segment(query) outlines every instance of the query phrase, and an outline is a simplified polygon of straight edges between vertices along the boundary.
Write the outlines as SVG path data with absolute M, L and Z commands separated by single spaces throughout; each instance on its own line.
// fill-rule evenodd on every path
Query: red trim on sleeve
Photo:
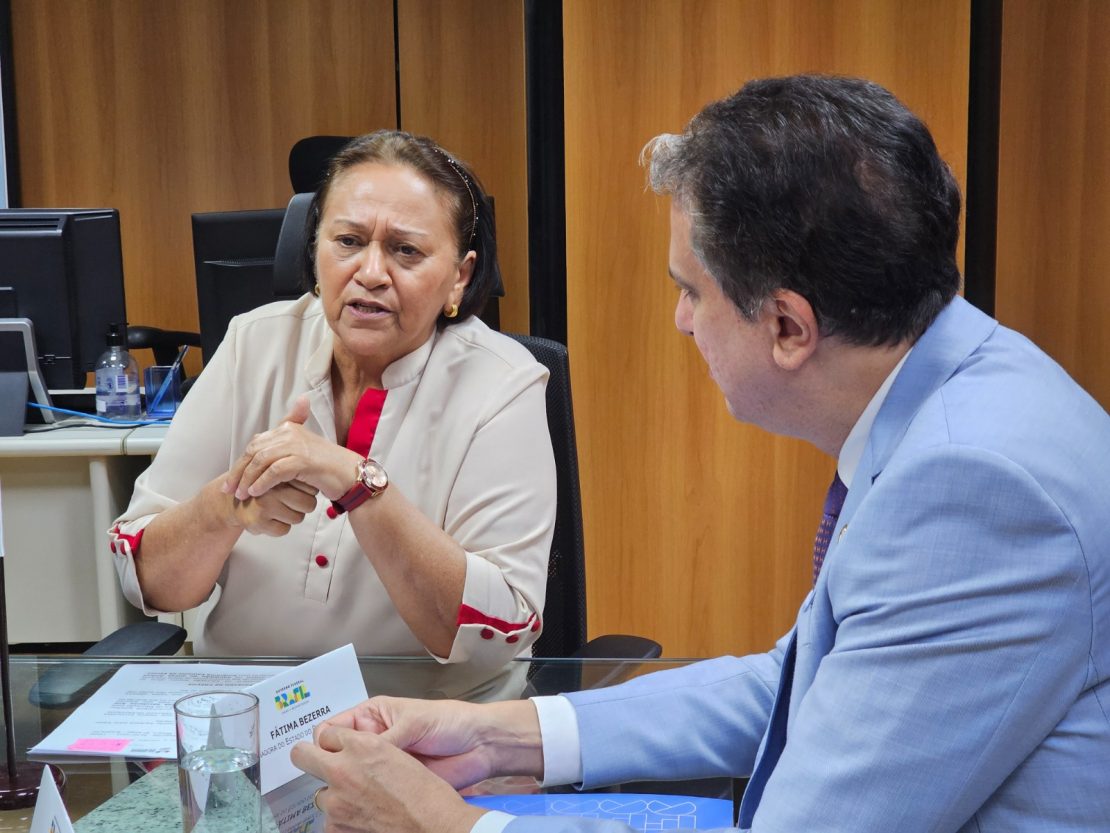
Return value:
M 382 412 L 388 391 L 368 388 L 359 400 L 347 437 L 346 447 L 354 451 L 364 458 L 369 456 L 370 450 Z
M 117 537 L 128 543 L 132 556 L 137 555 L 145 529 L 145 527 L 135 534 L 131 535 L 116 531 Z
M 526 621 L 521 623 L 513 623 L 493 617 L 487 615 L 465 604 L 460 604 L 457 621 L 458 626 L 473 624 L 482 625 L 493 628 L 506 634 L 528 628 L 536 617 L 535 614 L 530 615 Z

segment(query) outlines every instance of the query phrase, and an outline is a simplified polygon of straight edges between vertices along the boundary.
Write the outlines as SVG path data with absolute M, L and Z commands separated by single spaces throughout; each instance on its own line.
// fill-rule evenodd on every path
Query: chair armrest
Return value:
M 169 656 L 177 652 L 185 641 L 186 631 L 178 626 L 155 621 L 148 621 L 131 624 L 117 630 L 89 648 L 81 655 L 92 657 L 127 656 Z M 32 703 L 44 708 L 66 708 L 82 702 L 103 678 L 116 670 L 114 666 L 107 667 L 96 663 L 64 665 L 48 668 L 30 690 L 29 698 Z
M 633 635 L 610 634 L 593 638 L 567 659 L 587 661 L 580 664 L 563 660 L 547 661 L 539 656 L 533 660 L 528 684 L 522 694 L 523 697 L 549 695 L 613 685 L 630 677 L 640 666 L 640 661 L 660 657 L 662 650 L 661 645 L 653 640 Z M 590 660 L 618 660 L 616 663 L 594 663 Z
M 82 655 L 87 656 L 169 656 L 174 654 L 182 647 L 188 633 L 184 629 L 176 625 L 157 621 L 144 621 L 130 624 L 118 629 L 90 647 Z
M 151 348 L 154 354 L 156 363 L 160 365 L 168 365 L 172 363 L 182 345 L 197 347 L 201 346 L 200 334 L 195 332 L 167 330 L 155 327 L 140 325 L 132 325 L 127 328 L 127 348 L 131 350 Z
M 613 634 L 606 634 L 590 640 L 581 648 L 573 654 L 574 657 L 584 659 L 647 659 L 658 658 L 662 652 L 661 645 L 653 640 L 635 635 Z

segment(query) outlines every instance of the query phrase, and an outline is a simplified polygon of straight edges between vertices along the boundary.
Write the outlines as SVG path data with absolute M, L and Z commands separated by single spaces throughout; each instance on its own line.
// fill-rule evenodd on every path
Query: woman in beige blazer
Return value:
M 313 290 L 296 301 L 270 304 L 234 319 L 222 344 L 185 399 L 151 468 L 138 479 L 131 504 L 109 535 L 126 597 L 149 614 L 189 609 L 219 594 L 193 640 L 198 655 L 314 655 L 351 641 L 361 655 L 429 653 L 441 661 L 494 670 L 530 647 L 540 632 L 555 503 L 555 473 L 545 414 L 546 371 L 515 341 L 492 331 L 476 318 L 499 278 L 489 206 L 475 174 L 432 141 L 396 131 L 381 131 L 356 139 L 337 155 L 314 200 L 306 265 Z

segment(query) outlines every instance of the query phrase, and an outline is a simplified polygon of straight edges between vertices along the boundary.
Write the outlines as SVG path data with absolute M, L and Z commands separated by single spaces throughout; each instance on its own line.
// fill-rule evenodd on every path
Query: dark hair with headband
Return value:
M 306 289 L 314 285 L 314 261 L 318 228 L 331 187 L 340 175 L 357 165 L 373 162 L 411 167 L 431 182 L 438 192 L 448 196 L 460 259 L 472 250 L 477 254 L 474 269 L 460 303 L 457 317 L 449 319 L 441 313 L 437 321 L 438 328 L 463 321 L 471 315 L 480 313 L 492 293 L 501 283 L 491 209 L 483 187 L 467 165 L 454 157 L 429 138 L 395 130 L 380 130 L 353 139 L 331 159 L 326 176 L 314 196 L 308 216 L 305 254 Z

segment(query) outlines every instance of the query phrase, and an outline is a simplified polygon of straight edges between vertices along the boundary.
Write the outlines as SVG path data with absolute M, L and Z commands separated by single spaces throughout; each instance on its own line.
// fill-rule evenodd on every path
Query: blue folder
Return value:
M 571 816 L 624 822 L 635 830 L 647 831 L 703 829 L 729 827 L 733 825 L 733 805 L 729 800 L 672 795 L 612 793 L 580 793 L 576 794 L 516 794 L 469 797 L 468 802 L 480 807 L 520 815 Z

